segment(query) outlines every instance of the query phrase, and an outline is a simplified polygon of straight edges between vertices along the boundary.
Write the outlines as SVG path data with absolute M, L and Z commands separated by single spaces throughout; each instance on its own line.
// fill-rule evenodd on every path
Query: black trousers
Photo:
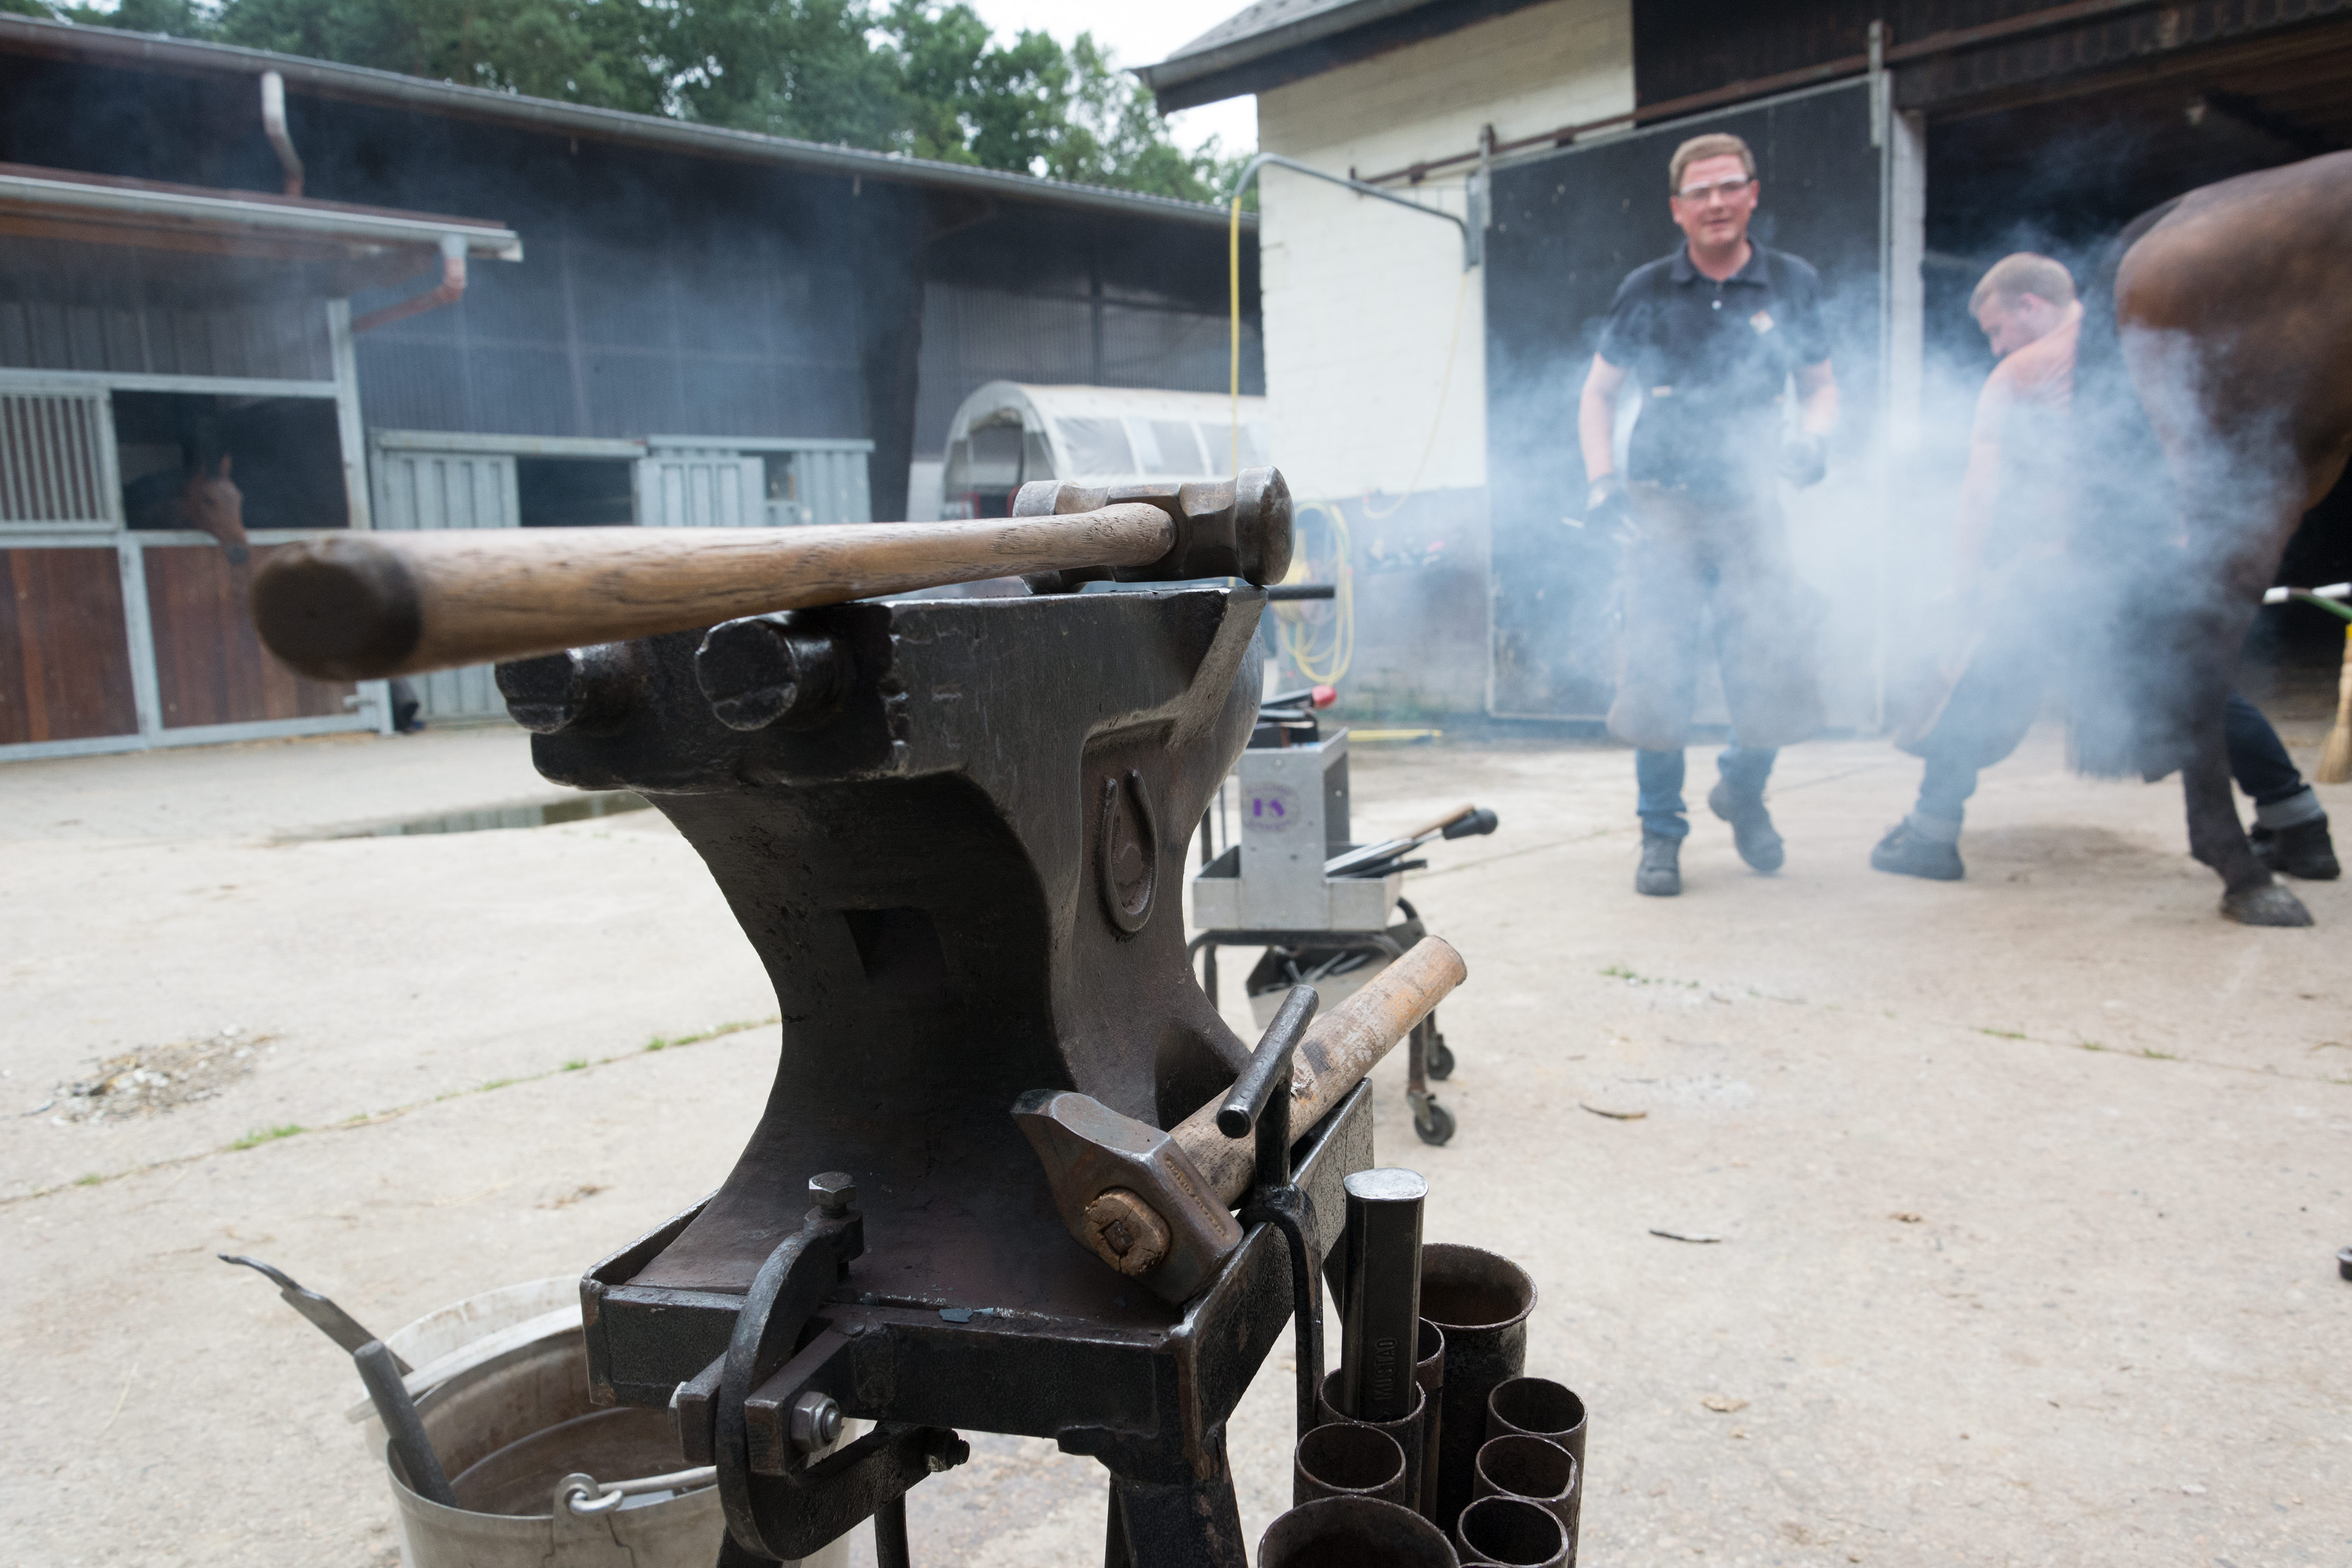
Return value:
M 2307 787 L 2273 725 L 2258 708 L 2233 691 L 2225 708 L 2225 743 L 2230 769 L 2235 783 L 2260 807 L 2289 799 Z M 1930 744 L 1922 749 L 1927 762 L 1917 807 L 1922 816 L 1944 821 L 1957 820 L 1977 784 L 1979 769 L 1972 759 L 1983 753 L 1976 748 L 1976 736 L 1954 737 L 1956 743 Z

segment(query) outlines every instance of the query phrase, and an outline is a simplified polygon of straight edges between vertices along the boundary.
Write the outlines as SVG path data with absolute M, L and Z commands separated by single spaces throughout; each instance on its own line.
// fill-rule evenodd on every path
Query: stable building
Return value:
M 1835 366 L 1846 409 L 1827 484 L 1789 502 L 1801 573 L 1826 595 L 1825 654 L 1835 725 L 1876 728 L 1900 695 L 1908 616 L 1940 583 L 1968 403 L 1991 362 L 1964 305 L 1982 268 L 2009 250 L 2042 248 L 2084 268 L 2134 215 L 2201 184 L 2352 144 L 2352 0 L 1260 0 L 1143 73 L 1165 111 L 1255 93 L 1262 149 L 1466 219 L 1479 238 L 1466 271 L 1456 228 L 1276 166 L 1260 175 L 1269 428 L 1296 494 L 1336 507 L 1353 533 L 1359 632 L 1349 695 L 1368 707 L 1595 721 L 1613 689 L 1609 572 L 1572 523 L 1586 488 L 1575 433 L 1576 396 L 1617 282 L 1680 242 L 1667 217 L 1665 168 L 1674 145 L 1705 131 L 1743 135 L 1759 160 L 1759 239 L 1811 259 L 1832 290 Z
M 1215 392 L 1227 387 L 1227 215 L 1209 206 L 532 99 L 226 46 L 0 16 L 0 760 L 391 725 L 387 692 L 299 681 L 261 655 L 242 612 L 242 565 L 170 506 L 174 478 L 229 466 L 256 553 L 329 529 L 783 524 L 938 516 L 950 420 L 968 394 L 992 381 Z M 416 681 L 427 721 L 492 719 L 504 713 L 486 668 Z M 1245 383 L 1258 391 L 1255 246 L 1242 268 Z

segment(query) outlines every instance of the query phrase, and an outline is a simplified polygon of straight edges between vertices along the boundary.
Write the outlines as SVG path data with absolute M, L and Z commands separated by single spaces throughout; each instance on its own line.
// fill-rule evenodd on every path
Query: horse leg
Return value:
M 2225 883 L 2220 910 L 2226 918 L 2253 926 L 2304 927 L 2315 923 L 2303 903 L 2255 858 L 2243 829 L 2231 792 L 2221 708 L 2217 705 L 2195 726 L 2181 777 L 2192 856 L 2216 872 Z

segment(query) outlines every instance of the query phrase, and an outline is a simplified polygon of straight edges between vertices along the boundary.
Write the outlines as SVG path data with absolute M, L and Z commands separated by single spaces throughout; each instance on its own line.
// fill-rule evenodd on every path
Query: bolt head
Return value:
M 828 1215 L 837 1216 L 845 1213 L 856 1204 L 857 1194 L 856 1184 L 849 1173 L 836 1171 L 819 1173 L 809 1180 L 809 1193 L 818 1207 Z
M 839 1438 L 843 1416 L 839 1406 L 833 1397 L 812 1389 L 802 1394 L 793 1405 L 791 1420 L 791 1439 L 795 1448 L 804 1454 L 828 1447 Z

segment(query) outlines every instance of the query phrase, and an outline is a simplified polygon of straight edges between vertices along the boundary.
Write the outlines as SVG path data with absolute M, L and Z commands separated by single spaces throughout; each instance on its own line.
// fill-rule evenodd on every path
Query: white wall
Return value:
M 1485 484 L 1483 317 L 1478 274 L 1463 275 L 1456 228 L 1274 167 L 1261 174 L 1262 293 L 1274 455 L 1297 495 L 1318 498 L 1475 487 Z M 1474 149 L 1488 123 L 1501 142 L 1628 110 L 1633 102 L 1630 0 L 1553 0 L 1259 95 L 1260 147 L 1338 174 L 1370 174 Z M 1460 170 L 1400 191 L 1460 216 L 1465 206 Z

